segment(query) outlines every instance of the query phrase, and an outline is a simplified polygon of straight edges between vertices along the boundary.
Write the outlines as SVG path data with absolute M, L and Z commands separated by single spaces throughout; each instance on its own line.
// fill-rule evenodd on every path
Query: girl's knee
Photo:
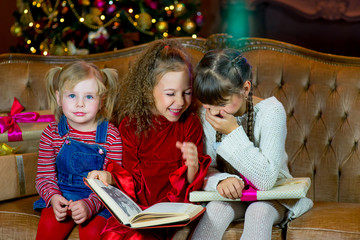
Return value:
M 96 216 L 96 217 L 92 219 L 84 224 L 79 225 L 79 231 L 80 239 L 100 239 L 100 235 L 103 230 L 105 226 L 107 221 L 106 218 L 105 218 L 101 216 Z
M 280 208 L 284 208 L 279 204 L 278 203 L 278 207 L 276 203 L 268 202 L 264 202 L 258 201 L 260 202 L 255 202 L 250 204 L 247 209 L 245 214 L 246 218 L 255 218 L 260 220 L 261 219 L 275 219 L 279 218 L 282 213 L 280 212 Z

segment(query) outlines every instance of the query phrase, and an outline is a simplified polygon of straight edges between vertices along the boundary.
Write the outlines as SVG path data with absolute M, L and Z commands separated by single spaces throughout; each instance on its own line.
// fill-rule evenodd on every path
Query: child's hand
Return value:
M 199 168 L 198 158 L 198 154 L 196 145 L 190 142 L 184 142 L 182 143 L 178 141 L 176 143 L 176 147 L 181 150 L 182 154 L 182 156 L 185 160 L 185 164 L 188 168 L 187 173 L 187 178 L 189 183 L 192 183 Z
M 106 171 L 102 171 L 94 170 L 90 172 L 89 171 L 87 178 L 92 179 L 97 179 L 101 180 L 107 187 L 109 184 L 113 185 L 115 181 L 114 181 L 112 176 L 110 172 Z
M 68 207 L 71 201 L 69 201 L 62 196 L 58 194 L 55 194 L 51 199 L 50 204 L 52 205 L 56 220 L 58 221 L 62 221 L 66 219 L 68 214 L 67 211 L 69 210 Z
M 90 212 L 86 204 L 83 200 L 77 200 L 79 201 L 71 202 L 69 206 L 69 210 L 71 210 L 71 214 L 72 218 L 76 224 L 80 224 L 87 220 L 89 218 Z
M 242 195 L 242 191 L 244 187 L 244 185 L 243 181 L 235 177 L 231 177 L 221 181 L 217 186 L 217 189 L 221 196 L 231 199 L 239 199 Z
M 206 109 L 206 114 L 205 118 L 211 125 L 214 129 L 215 130 L 224 134 L 228 134 L 232 132 L 234 130 L 239 127 L 237 120 L 233 115 L 229 114 L 224 111 L 220 111 L 220 116 L 218 115 L 212 115 L 209 109 Z

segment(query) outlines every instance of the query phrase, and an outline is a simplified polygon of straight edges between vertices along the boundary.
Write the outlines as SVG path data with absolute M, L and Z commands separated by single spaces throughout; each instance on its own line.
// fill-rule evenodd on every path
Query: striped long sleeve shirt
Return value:
M 39 146 L 39 152 L 36 181 L 36 188 L 40 196 L 44 199 L 46 206 L 50 205 L 51 198 L 56 194 L 62 194 L 57 182 L 56 158 L 66 139 L 68 134 L 73 139 L 88 144 L 96 144 L 95 141 L 96 131 L 88 132 L 81 132 L 74 129 L 69 126 L 69 133 L 61 137 L 59 134 L 57 122 L 52 122 L 46 127 L 41 136 Z M 117 162 L 121 167 L 122 163 L 122 141 L 118 129 L 113 124 L 109 123 L 108 128 L 108 132 L 106 142 L 102 145 L 107 151 L 103 167 L 103 170 L 106 170 L 107 164 L 111 161 Z M 91 216 L 97 213 L 104 207 L 99 198 L 93 193 L 87 199 L 83 199 L 90 211 L 90 216 Z

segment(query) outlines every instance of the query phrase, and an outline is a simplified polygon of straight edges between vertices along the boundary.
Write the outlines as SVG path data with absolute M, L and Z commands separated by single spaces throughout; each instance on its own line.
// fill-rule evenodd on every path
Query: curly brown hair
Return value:
M 124 117 L 129 117 L 129 121 L 137 125 L 137 129 L 136 133 L 139 134 L 147 131 L 151 126 L 153 115 L 152 111 L 155 107 L 155 102 L 153 94 L 154 88 L 163 75 L 169 72 L 187 71 L 192 85 L 193 79 L 193 71 L 191 63 L 184 47 L 175 39 L 162 39 L 151 42 L 136 59 L 130 68 L 128 73 L 122 81 L 120 81 L 120 90 L 119 100 L 115 110 L 114 120 L 115 124 L 119 124 Z M 183 113 L 180 120 L 190 113 L 196 111 L 197 107 L 195 100 L 195 97 L 192 97 L 192 102 L 188 109 Z

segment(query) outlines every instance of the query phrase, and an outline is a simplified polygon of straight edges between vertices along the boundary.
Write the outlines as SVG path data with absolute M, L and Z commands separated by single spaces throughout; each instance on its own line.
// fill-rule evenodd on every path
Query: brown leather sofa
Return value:
M 273 228 L 273 239 L 295 240 L 300 239 L 360 239 L 360 156 L 359 152 L 360 126 L 360 58 L 354 58 L 324 54 L 289 44 L 268 39 L 248 38 L 236 40 L 227 35 L 215 35 L 205 39 L 178 38 L 187 48 L 195 65 L 207 50 L 220 47 L 234 47 L 240 49 L 253 66 L 254 85 L 255 95 L 265 98 L 274 95 L 284 104 L 287 114 L 287 123 L 288 131 L 286 147 L 289 158 L 289 168 L 294 177 L 311 177 L 312 183 L 308 195 L 315 203 L 312 210 L 289 223 L 286 229 Z M 49 68 L 72 61 L 76 57 L 30 56 L 32 55 L 4 54 L 0 57 L 0 112 L 8 112 L 15 96 L 28 111 L 44 110 L 48 108 L 44 91 L 44 76 Z M 39 213 L 32 210 L 32 204 L 39 196 L 34 195 L 0 201 L 0 239 L 35 239 Z M 118 69 L 120 77 L 124 75 L 135 56 L 143 49 L 143 45 L 111 52 L 78 57 L 85 60 L 93 62 L 102 67 L 110 67 Z M 232 224 L 225 234 L 224 239 L 239 239 L 242 232 L 243 222 L 239 221 Z M 178 232 L 175 239 L 186 239 L 190 231 L 190 226 Z M 78 233 L 76 228 L 67 239 L 78 239 Z M 8 180 L 0 177 L 0 181 Z

